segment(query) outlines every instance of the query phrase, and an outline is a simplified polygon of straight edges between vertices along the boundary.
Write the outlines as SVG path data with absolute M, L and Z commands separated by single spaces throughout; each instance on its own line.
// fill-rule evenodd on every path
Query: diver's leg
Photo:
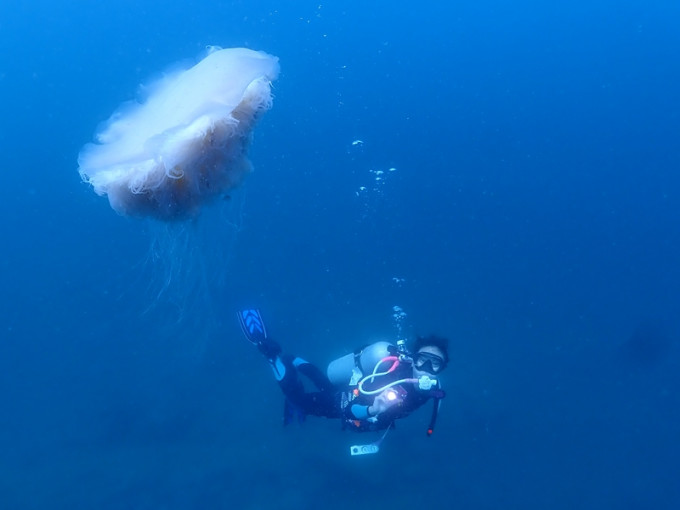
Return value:
M 325 373 L 322 372 L 318 367 L 301 358 L 296 358 L 292 361 L 299 372 L 311 380 L 314 385 L 321 391 L 332 391 L 335 389 Z
M 291 392 L 298 391 L 298 387 L 302 386 L 297 370 L 293 362 L 293 357 L 288 355 L 282 354 L 279 348 L 279 352 L 271 357 L 265 354 L 265 356 L 273 372 L 275 378 L 286 395 Z
M 312 382 L 320 391 L 312 392 L 307 392 L 297 396 L 300 407 L 304 408 L 307 414 L 331 418 L 334 418 L 339 416 L 335 389 L 326 375 L 314 365 L 301 358 L 297 357 L 291 361 L 297 372 L 309 378 Z
M 283 354 L 280 345 L 268 337 L 257 344 L 258 349 L 265 356 L 280 387 L 286 398 L 303 413 L 320 416 L 327 416 L 326 405 L 327 396 L 323 393 L 331 393 L 332 386 L 329 380 L 318 368 L 301 358 Z M 321 392 L 307 393 L 301 380 L 299 374 L 308 377 Z
M 311 414 L 308 405 L 309 403 L 306 397 L 304 386 L 298 375 L 297 370 L 293 363 L 293 358 L 289 356 L 278 354 L 272 358 L 268 358 L 268 361 L 281 390 L 285 398 L 284 404 L 283 423 L 287 425 L 295 421 L 302 422 L 307 414 Z
M 282 391 L 286 397 L 286 400 L 293 404 L 302 414 L 313 414 L 314 399 L 308 398 L 301 380 L 299 379 L 297 367 L 300 363 L 295 360 L 307 363 L 303 360 L 282 354 L 282 350 L 279 344 L 268 336 L 265 325 L 258 309 L 243 309 L 237 313 L 242 331 L 247 340 L 257 347 L 267 360 Z M 320 381 L 319 376 L 315 374 L 316 379 Z
M 338 416 L 335 394 L 329 381 L 320 370 L 301 358 L 284 355 L 278 355 L 273 359 L 269 361 L 279 385 L 287 400 L 302 414 L 334 418 Z M 299 377 L 300 373 L 308 377 L 322 391 L 306 392 L 303 384 Z M 285 412 L 284 421 L 288 418 Z

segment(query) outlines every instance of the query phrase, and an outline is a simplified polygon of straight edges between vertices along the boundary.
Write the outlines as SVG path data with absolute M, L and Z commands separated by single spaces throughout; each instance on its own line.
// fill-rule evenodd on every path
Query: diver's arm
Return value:
M 371 410 L 372 406 L 368 406 L 359 404 L 355 404 L 350 406 L 347 413 L 351 419 L 360 420 L 365 420 L 375 415 Z
M 364 420 L 378 415 L 388 410 L 394 406 L 402 402 L 402 398 L 398 397 L 394 391 L 387 389 L 377 396 L 376 396 L 372 404 L 367 406 L 365 405 L 355 404 L 349 407 L 349 411 L 353 418 L 353 419 Z M 391 393 L 391 398 L 387 396 Z

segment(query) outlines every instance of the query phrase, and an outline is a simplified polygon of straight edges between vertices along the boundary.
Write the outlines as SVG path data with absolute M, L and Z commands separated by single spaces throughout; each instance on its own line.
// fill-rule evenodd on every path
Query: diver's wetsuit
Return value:
M 412 382 L 399 385 L 405 394 L 401 403 L 374 417 L 369 417 L 368 408 L 373 402 L 375 396 L 364 395 L 360 393 L 356 396 L 349 385 L 342 387 L 334 386 L 325 374 L 315 366 L 305 360 L 285 355 L 280 355 L 270 361 L 281 388 L 286 397 L 286 409 L 284 415 L 284 423 L 289 423 L 297 415 L 301 420 L 307 415 L 341 419 L 345 427 L 360 431 L 369 431 L 380 430 L 390 427 L 396 419 L 403 418 L 424 404 L 430 397 L 429 393 L 419 391 Z M 381 377 L 372 384 L 365 384 L 368 390 L 384 386 L 394 381 L 413 377 L 411 364 L 402 364 L 393 372 Z M 318 391 L 307 392 L 298 374 L 304 375 L 315 385 Z

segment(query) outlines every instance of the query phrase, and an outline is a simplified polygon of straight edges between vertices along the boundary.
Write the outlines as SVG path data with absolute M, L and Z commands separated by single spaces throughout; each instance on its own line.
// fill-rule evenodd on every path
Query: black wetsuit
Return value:
M 412 383 L 403 383 L 398 386 L 403 398 L 401 403 L 374 417 L 369 416 L 367 409 L 373 402 L 376 395 L 367 396 L 354 391 L 355 387 L 346 386 L 342 387 L 334 386 L 325 374 L 315 366 L 299 358 L 283 355 L 279 357 L 285 368 L 285 372 L 279 384 L 286 397 L 286 409 L 284 415 L 284 423 L 289 423 L 296 416 L 301 419 L 308 415 L 341 419 L 345 427 L 359 431 L 370 431 L 386 429 L 392 425 L 396 419 L 404 418 L 431 398 L 431 393 L 421 391 Z M 378 377 L 373 383 L 364 384 L 366 390 L 377 389 L 395 381 L 413 377 L 413 371 L 410 364 L 404 363 L 388 375 Z M 318 390 L 307 392 L 298 374 L 305 375 Z

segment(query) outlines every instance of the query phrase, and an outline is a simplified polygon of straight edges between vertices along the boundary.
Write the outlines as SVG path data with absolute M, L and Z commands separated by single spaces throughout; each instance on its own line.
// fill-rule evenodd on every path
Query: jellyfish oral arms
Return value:
M 254 125 L 261 114 L 272 106 L 271 82 L 277 78 L 279 70 L 278 59 L 265 53 L 242 48 L 215 49 L 193 67 L 163 78 L 153 88 L 144 102 L 124 106 L 111 116 L 96 137 L 96 143 L 85 145 L 78 156 L 79 172 L 83 180 L 92 185 L 96 193 L 107 196 L 113 209 L 123 215 L 173 221 L 196 217 L 204 205 L 226 194 L 240 184 L 252 168 L 247 153 Z

